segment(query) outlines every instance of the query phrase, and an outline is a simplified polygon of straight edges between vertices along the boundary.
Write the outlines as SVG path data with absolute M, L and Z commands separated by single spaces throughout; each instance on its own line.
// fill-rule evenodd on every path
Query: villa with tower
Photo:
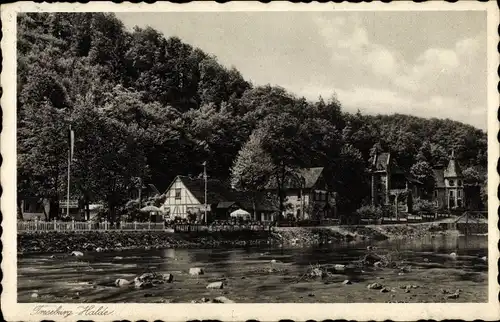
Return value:
M 465 206 L 464 185 L 463 175 L 460 166 L 456 160 L 453 151 L 452 153 L 447 166 L 438 166 L 434 168 L 435 188 L 433 194 L 433 200 L 438 208 L 450 209 L 463 207 Z
M 414 198 L 423 196 L 421 188 L 422 183 L 417 180 L 400 168 L 389 152 L 383 152 L 375 155 L 372 162 L 370 174 L 371 176 L 371 204 L 377 206 L 391 206 L 395 208 L 396 215 L 404 213 L 411 213 Z M 435 182 L 435 186 L 432 197 L 432 200 L 439 209 L 451 209 L 465 207 L 467 202 L 464 193 L 464 180 L 461 168 L 452 152 L 447 166 L 436 166 L 433 170 Z

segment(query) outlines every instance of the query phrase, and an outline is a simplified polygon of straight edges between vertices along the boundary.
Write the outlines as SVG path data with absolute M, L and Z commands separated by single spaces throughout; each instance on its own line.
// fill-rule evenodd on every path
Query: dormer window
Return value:
M 455 184 L 454 180 L 449 180 L 449 186 L 454 186 Z
M 457 186 L 462 186 L 462 180 L 458 180 L 457 184 L 459 185 Z

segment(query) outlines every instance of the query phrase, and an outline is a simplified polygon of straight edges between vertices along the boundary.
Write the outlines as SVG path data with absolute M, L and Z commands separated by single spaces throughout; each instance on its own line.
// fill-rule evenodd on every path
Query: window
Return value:
M 434 190 L 434 197 L 437 198 L 438 196 L 438 191 L 436 190 Z
M 454 196 L 454 191 L 452 190 L 450 192 L 449 190 L 449 195 L 452 199 Z
M 454 186 L 455 182 L 454 184 L 454 180 L 449 180 L 449 186 Z
M 462 196 L 462 191 L 460 190 L 457 191 L 457 195 L 460 199 Z
M 462 186 L 462 180 L 458 180 L 458 186 Z
M 299 201 L 302 197 L 302 190 L 299 190 L 297 197 L 297 198 Z
M 179 188 L 175 189 L 175 199 L 181 199 L 181 190 L 182 189 Z
M 30 212 L 30 203 L 26 201 L 24 201 L 22 202 L 23 206 L 23 212 Z

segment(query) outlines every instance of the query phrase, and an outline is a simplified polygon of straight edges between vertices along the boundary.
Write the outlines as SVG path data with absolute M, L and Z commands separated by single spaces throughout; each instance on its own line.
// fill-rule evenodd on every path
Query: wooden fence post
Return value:
M 57 231 L 57 227 L 56 220 L 55 218 L 53 221 L 54 226 L 54 230 Z
M 39 219 L 35 218 L 35 231 L 39 230 L 38 229 L 38 220 Z
M 75 231 L 75 222 L 73 218 L 72 221 L 72 230 Z
M 148 230 L 151 230 L 151 221 L 148 221 Z
M 134 221 L 134 230 L 137 230 L 137 223 L 138 222 Z
M 88 224 L 88 229 L 90 232 L 91 228 L 91 221 L 89 221 Z

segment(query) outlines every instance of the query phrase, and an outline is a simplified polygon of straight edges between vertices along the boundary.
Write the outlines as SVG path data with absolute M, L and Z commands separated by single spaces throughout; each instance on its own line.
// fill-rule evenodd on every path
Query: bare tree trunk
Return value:
M 23 213 L 22 202 L 18 197 L 17 204 L 17 219 L 22 221 L 23 219 L 24 221 L 23 217 Z
M 252 191 L 252 200 L 253 214 L 253 218 L 256 222 L 257 220 L 256 212 L 255 197 L 255 192 Z

